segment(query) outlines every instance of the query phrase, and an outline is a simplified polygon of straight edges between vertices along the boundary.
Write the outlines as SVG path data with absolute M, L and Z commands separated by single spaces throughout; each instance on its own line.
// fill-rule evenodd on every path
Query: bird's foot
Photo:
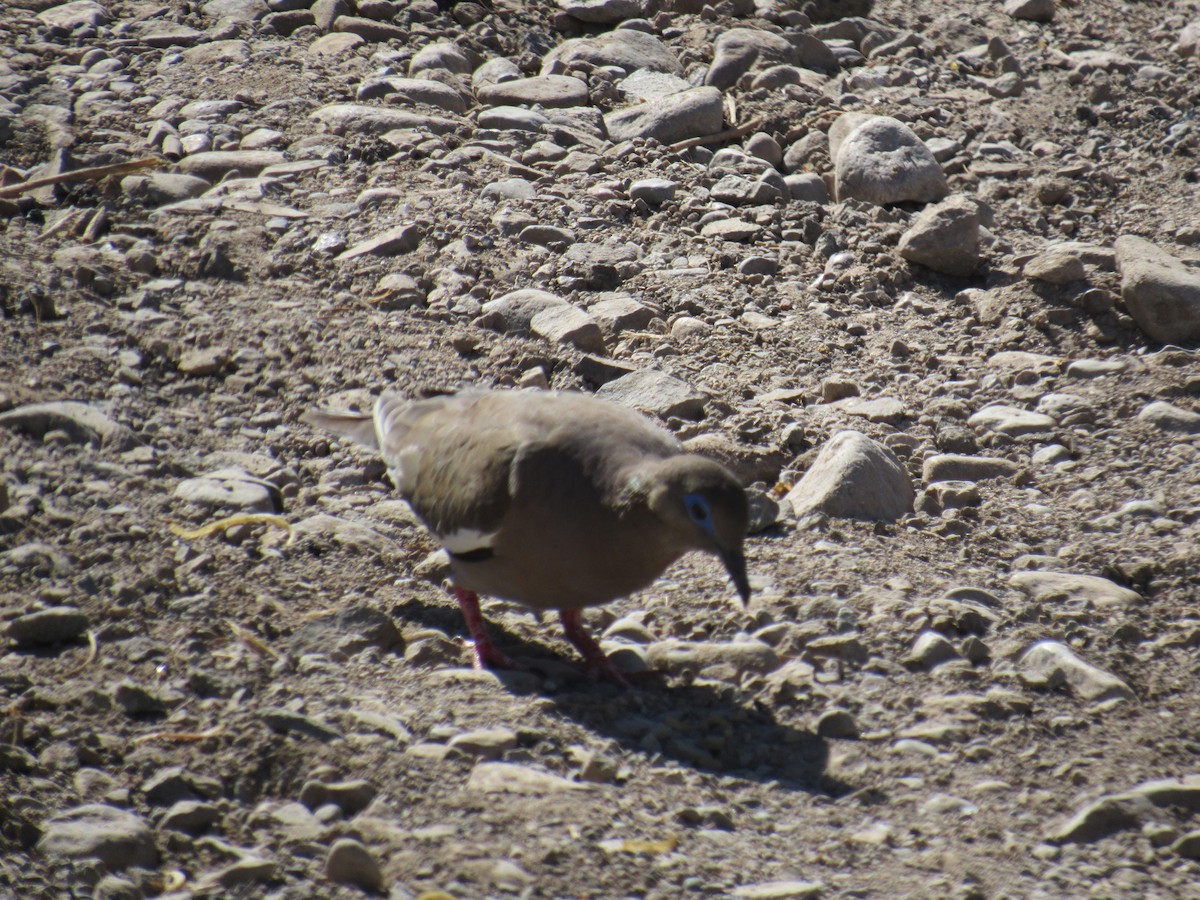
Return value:
M 502 669 L 507 670 L 524 671 L 528 668 L 520 664 L 494 646 L 490 640 L 480 641 L 469 641 L 472 649 L 473 668 L 479 670 Z
M 497 649 L 491 641 L 485 628 L 480 608 L 478 595 L 474 592 L 455 587 L 454 592 L 464 616 L 471 638 L 473 668 L 482 670 L 493 669 L 525 670 L 525 668 Z
M 583 624 L 581 610 L 560 610 L 560 616 L 566 636 L 579 651 L 584 659 L 583 671 L 592 681 L 605 680 L 624 688 L 629 689 L 639 673 L 625 673 L 618 669 L 587 631 Z

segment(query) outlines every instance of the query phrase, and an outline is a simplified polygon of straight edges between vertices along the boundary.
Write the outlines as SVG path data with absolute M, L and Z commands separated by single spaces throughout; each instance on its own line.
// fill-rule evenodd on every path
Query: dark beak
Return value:
M 747 605 L 751 594 L 751 590 L 747 574 L 745 557 L 743 551 L 739 548 L 720 552 L 720 556 L 731 579 L 740 596 L 744 606 Z

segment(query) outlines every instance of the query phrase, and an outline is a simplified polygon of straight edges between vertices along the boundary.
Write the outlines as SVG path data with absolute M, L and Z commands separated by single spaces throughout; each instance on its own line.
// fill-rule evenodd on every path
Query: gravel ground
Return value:
M 311 897 L 1166 898 L 1200 896 L 1200 119 L 1200 5 L 1194 2 L 1000 2 L 596 0 L 462 2 L 13 0 L 0 13 L 0 894 L 16 897 Z M 754 597 L 744 610 L 715 559 L 689 555 L 646 591 L 585 614 L 619 664 L 663 673 L 629 691 L 586 679 L 555 621 L 502 601 L 483 604 L 498 645 L 528 671 L 476 672 L 436 545 L 393 490 L 381 462 L 298 421 L 307 409 L 366 405 L 384 388 L 419 396 L 473 386 L 591 391 L 637 408 L 728 465 L 750 489 L 757 514 L 747 546 Z

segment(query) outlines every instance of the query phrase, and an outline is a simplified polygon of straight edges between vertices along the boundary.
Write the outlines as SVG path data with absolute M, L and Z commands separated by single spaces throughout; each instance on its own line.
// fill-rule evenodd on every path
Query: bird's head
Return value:
M 750 592 L 743 546 L 749 523 L 748 501 L 744 489 L 727 469 L 712 460 L 696 455 L 680 455 L 657 462 L 651 476 L 644 481 L 648 506 L 685 548 L 712 552 L 722 560 L 743 602 L 748 602 Z

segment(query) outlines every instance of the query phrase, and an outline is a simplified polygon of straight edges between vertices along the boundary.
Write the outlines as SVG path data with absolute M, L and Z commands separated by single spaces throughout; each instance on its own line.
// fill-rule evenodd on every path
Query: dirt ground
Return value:
M 0 413 L 73 400 L 100 412 L 100 425 L 70 407 L 0 427 L 0 653 L 0 893 L 13 897 L 473 897 L 1200 898 L 1200 436 L 1139 415 L 1155 401 L 1200 413 L 1200 364 L 1194 344 L 1155 342 L 1125 309 L 1111 251 L 1119 235 L 1141 235 L 1200 272 L 1200 58 L 1175 49 L 1196 2 L 1059 2 L 1052 23 L 1013 18 L 998 3 L 877 1 L 868 18 L 906 41 L 786 92 L 739 83 L 725 90 L 725 127 L 754 122 L 783 149 L 815 136 L 797 171 L 833 173 L 825 132 L 843 111 L 889 114 L 956 147 L 941 161 L 951 189 L 987 205 L 979 266 L 969 278 L 940 274 L 902 259 L 896 246 L 921 206 L 779 200 L 738 209 L 761 232 L 744 244 L 705 236 L 715 180 L 706 152 L 745 144 L 745 134 L 697 151 L 648 140 L 585 142 L 567 125 L 532 133 L 482 127 L 469 73 L 428 77 L 467 98 L 461 114 L 386 97 L 360 101 L 429 118 L 401 135 L 327 129 L 311 113 L 354 98 L 370 76 L 404 75 L 418 50 L 445 40 L 536 75 L 546 54 L 568 38 L 606 33 L 548 4 L 495 0 L 495 5 L 361 2 L 357 17 L 397 31 L 322 55 L 307 4 L 207 3 L 100 2 L 104 21 L 65 28 L 46 23 L 47 2 L 20 0 L 0 8 L 0 174 L 8 185 L 55 171 L 164 155 L 163 135 L 213 150 L 264 148 L 284 154 L 276 174 L 214 177 L 210 192 L 160 205 L 119 176 L 0 197 Z M 586 613 L 590 629 L 642 659 L 684 646 L 659 679 L 625 690 L 584 679 L 555 619 L 495 600 L 483 606 L 498 645 L 531 671 L 477 673 L 432 540 L 395 494 L 379 461 L 298 421 L 307 409 L 480 386 L 593 391 L 626 371 L 666 371 L 704 395 L 701 415 L 662 417 L 681 437 L 720 436 L 750 482 L 777 499 L 800 481 L 832 434 L 853 428 L 891 448 L 918 490 L 917 510 L 887 522 L 788 513 L 747 540 L 754 597 L 743 610 L 716 560 L 689 555 L 647 591 Z M 634 325 L 602 321 L 602 349 L 495 329 L 480 307 L 522 287 L 554 292 L 581 311 L 619 293 L 649 312 Z M 701 74 L 725 30 L 791 28 L 743 3 L 650 7 L 645 27 Z M 939 510 L 922 472 L 926 459 L 948 451 L 1013 463 Z M 1054 240 L 1091 244 L 1084 276 L 1059 285 L 1030 278 L 1022 267 Z M 1029 647 L 1055 640 L 1110 680 L 1092 697 L 1066 674 L 1033 672 Z M 96 803 L 124 812 L 107 843 L 80 851 L 63 820 Z M 1006 435 L 969 418 L 994 402 L 1050 414 L 1052 424 Z M 257 521 L 194 538 L 177 535 L 237 513 L 277 514 L 296 530 Z M 656 207 L 630 197 L 630 184 L 649 177 L 676 182 L 676 199 Z M 1055 571 L 1102 578 L 1100 594 L 1021 577 Z M 414 227 L 402 250 L 346 252 L 399 226 Z M 534 187 L 532 198 L 490 196 L 486 187 L 517 177 Z M 1180 785 L 1166 801 L 1136 790 L 1159 779 Z M 592 105 L 625 105 L 592 76 Z M 231 104 L 214 114 L 179 112 L 193 100 Z M 1008 59 L 1021 91 L 996 97 Z M 17 634 L 42 609 L 41 638 Z M 809 4 L 818 28 L 840 12 Z M 1122 57 L 1084 66 L 1083 50 Z M 838 252 L 850 262 L 816 285 Z M 538 244 L 526 224 L 558 230 Z

